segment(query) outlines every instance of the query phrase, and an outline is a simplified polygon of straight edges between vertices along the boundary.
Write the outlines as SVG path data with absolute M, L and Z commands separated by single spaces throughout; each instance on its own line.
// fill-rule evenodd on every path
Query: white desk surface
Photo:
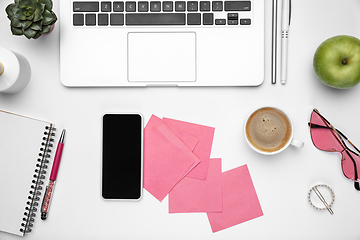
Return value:
M 284 86 L 279 83 L 272 85 L 270 80 L 271 38 L 271 0 L 266 2 L 266 54 L 264 83 L 258 87 L 194 88 L 66 88 L 59 81 L 59 25 L 56 26 L 53 33 L 36 41 L 11 35 L 8 20 L 4 11 L 0 10 L 0 46 L 20 53 L 28 59 L 33 70 L 30 84 L 22 91 L 14 95 L 0 95 L 0 108 L 6 110 L 55 122 L 58 129 L 67 128 L 66 143 L 60 168 L 55 194 L 48 219 L 44 221 L 37 217 L 33 231 L 26 239 L 185 239 L 348 239 L 359 239 L 360 193 L 354 189 L 352 182 L 343 176 L 340 166 L 340 155 L 333 153 L 326 153 L 316 149 L 312 144 L 307 123 L 313 107 L 318 108 L 321 113 L 356 144 L 360 146 L 359 119 L 360 85 L 348 90 L 337 90 L 327 87 L 317 80 L 312 67 L 313 54 L 320 43 L 331 36 L 345 34 L 360 37 L 360 2 L 356 0 L 293 0 L 292 20 L 289 38 L 289 64 L 288 83 Z M 101 155 L 101 115 L 107 111 L 130 112 L 141 112 L 147 122 L 152 114 L 216 127 L 211 156 L 222 158 L 223 171 L 247 164 L 264 213 L 263 216 L 219 232 L 212 233 L 206 214 L 168 214 L 168 197 L 161 203 L 145 190 L 141 202 L 106 202 L 101 197 L 100 179 Z M 243 134 L 244 120 L 251 110 L 264 105 L 277 106 L 290 114 L 295 126 L 295 137 L 305 143 L 303 150 L 291 147 L 277 156 L 263 156 L 253 151 L 247 146 Z M 318 211 L 310 206 L 307 198 L 309 189 L 317 183 L 329 184 L 335 192 L 334 215 L 330 215 L 327 211 Z M 0 232 L 0 239 L 19 239 L 9 234 Z M 4 9 L 11 0 L 1 0 L 0 9 Z M 59 8 L 59 1 L 55 0 L 54 7 L 56 13 Z

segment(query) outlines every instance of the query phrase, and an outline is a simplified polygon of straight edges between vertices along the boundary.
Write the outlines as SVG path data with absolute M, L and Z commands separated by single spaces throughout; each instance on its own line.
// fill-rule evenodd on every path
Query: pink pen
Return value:
M 50 177 L 49 184 L 46 188 L 46 191 L 43 200 L 41 208 L 41 219 L 44 220 L 47 218 L 49 212 L 51 200 L 54 192 L 55 184 L 59 167 L 63 149 L 64 145 L 65 129 L 64 129 L 61 134 L 57 148 L 54 160 Z

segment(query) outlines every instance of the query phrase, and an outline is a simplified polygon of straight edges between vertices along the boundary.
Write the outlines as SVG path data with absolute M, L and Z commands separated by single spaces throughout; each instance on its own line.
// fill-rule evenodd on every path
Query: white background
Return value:
M 354 189 L 353 184 L 342 175 L 339 154 L 318 151 L 312 144 L 307 123 L 313 106 L 318 108 L 321 113 L 356 144 L 360 145 L 359 115 L 360 85 L 348 90 L 337 90 L 327 87 L 317 80 L 312 67 L 312 59 L 317 46 L 327 38 L 341 34 L 346 34 L 360 37 L 360 2 L 356 0 L 293 0 L 292 18 L 289 39 L 288 83 L 284 86 L 279 83 L 272 85 L 270 80 L 271 38 L 271 1 L 267 0 L 265 6 L 266 47 L 265 76 L 264 83 L 258 87 L 200 88 L 67 88 L 59 82 L 59 23 L 51 34 L 36 41 L 10 35 L 9 23 L 4 10 L 11 0 L 1 0 L 0 8 L 0 46 L 22 54 L 29 60 L 32 68 L 32 76 L 29 85 L 20 93 L 13 95 L 0 95 L 0 105 L 1 109 L 55 122 L 59 130 L 67 128 L 66 142 L 49 218 L 43 222 L 38 216 L 33 231 L 26 239 L 240 239 L 359 239 L 360 193 Z M 146 123 L 152 114 L 216 127 L 211 156 L 222 158 L 222 171 L 247 164 L 264 213 L 261 217 L 213 234 L 205 214 L 169 214 L 167 199 L 160 203 L 145 190 L 141 202 L 106 202 L 101 197 L 101 115 L 107 112 L 141 112 Z M 243 134 L 244 121 L 251 110 L 264 105 L 271 105 L 281 108 L 291 116 L 295 126 L 295 137 L 305 143 L 303 150 L 291 147 L 277 156 L 263 156 L 253 151 L 247 146 Z M 333 188 L 336 198 L 333 207 L 335 213 L 332 217 L 327 211 L 318 211 L 311 207 L 307 199 L 308 192 L 312 186 L 323 182 Z M 0 239 L 18 239 L 18 237 L 5 233 L 0 233 Z M 59 2 L 55 0 L 54 12 L 59 10 Z M 112 49 L 104 43 L 101 47 Z M 262 62 L 253 62 L 261 67 Z

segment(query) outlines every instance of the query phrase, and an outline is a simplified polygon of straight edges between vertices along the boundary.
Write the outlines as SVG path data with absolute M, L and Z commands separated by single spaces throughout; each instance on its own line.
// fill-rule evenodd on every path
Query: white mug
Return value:
M 292 145 L 296 147 L 301 148 L 303 147 L 304 143 L 295 139 L 294 140 L 293 134 L 294 136 L 294 127 L 292 122 L 288 114 L 287 114 L 283 111 L 275 107 L 267 106 L 266 107 L 262 107 L 255 110 L 250 113 L 246 119 L 244 127 L 244 132 L 245 138 L 250 147 L 257 152 L 266 155 L 273 155 L 279 153 L 283 151 L 290 145 Z M 284 145 L 283 145 L 278 149 L 274 149 L 274 151 L 270 150 L 264 150 L 260 149 L 252 144 L 248 137 L 247 132 L 247 127 L 249 120 L 253 115 L 256 112 L 260 110 L 267 110 L 265 109 L 269 108 L 278 112 L 287 119 L 289 124 L 290 124 L 290 131 L 291 129 L 290 135 L 288 139 Z
M 20 54 L 16 53 L 4 48 L 0 48 L 0 64 L 1 62 L 0 71 L 0 93 L 5 93 L 9 94 L 16 93 L 20 91 L 26 87 L 30 80 L 31 76 L 31 68 L 29 63 L 25 57 Z

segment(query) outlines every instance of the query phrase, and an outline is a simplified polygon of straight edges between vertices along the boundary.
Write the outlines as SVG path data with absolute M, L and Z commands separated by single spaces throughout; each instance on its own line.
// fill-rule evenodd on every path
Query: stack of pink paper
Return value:
M 144 162 L 144 188 L 161 202 L 169 193 L 169 213 L 206 212 L 213 232 L 219 231 L 224 229 L 263 215 L 248 169 L 246 165 L 221 173 L 221 158 L 210 159 L 212 144 L 215 128 L 166 118 L 160 119 L 153 114 L 145 127 Z

